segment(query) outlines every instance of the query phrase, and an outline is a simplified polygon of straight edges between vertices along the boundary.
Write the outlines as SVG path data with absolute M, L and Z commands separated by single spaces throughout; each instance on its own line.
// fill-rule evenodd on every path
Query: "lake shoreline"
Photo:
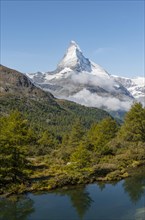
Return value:
M 39 219 L 47 220 L 49 215 L 49 219 L 59 219 L 57 220 L 67 219 L 71 220 L 92 219 L 92 220 L 99 219 L 105 220 L 109 218 L 110 219 L 119 219 L 117 220 L 126 219 L 144 219 L 145 209 L 144 210 L 145 176 L 145 166 L 137 168 L 133 172 L 133 168 L 130 172 L 131 177 L 124 179 L 120 181 L 97 181 L 89 184 L 71 185 L 66 186 L 52 190 L 36 191 L 30 192 L 26 192 L 22 194 L 12 195 L 6 198 L 4 197 L 0 199 L 0 219 L 5 219 L 9 220 L 14 219 L 26 219 L 30 220 Z
M 12 196 L 16 196 L 29 193 L 46 192 L 52 192 L 53 190 L 60 189 L 67 189 L 71 187 L 78 186 L 76 187 L 80 186 L 90 184 L 97 182 L 104 182 L 105 184 L 117 181 L 117 182 L 125 179 L 131 177 L 135 176 L 139 169 L 145 168 L 145 163 L 144 163 L 134 168 L 130 168 L 125 170 L 125 172 L 119 175 L 110 176 L 110 178 L 106 177 L 109 175 L 107 175 L 104 177 L 97 177 L 97 179 L 94 175 L 92 179 L 87 178 L 82 181 L 74 183 L 75 182 L 69 182 L 69 184 L 67 180 L 66 183 L 64 178 L 63 180 L 64 182 L 63 186 L 61 182 L 60 183 L 52 185 L 51 186 L 49 181 L 46 181 L 40 180 L 36 183 L 33 183 L 31 182 L 27 185 L 22 184 L 18 186 L 17 184 L 15 188 L 13 185 L 13 191 L 4 193 L 1 193 L 0 196 L 1 199 L 6 198 L 8 198 Z M 55 178 L 51 178 L 51 182 L 52 181 L 56 178 L 54 177 Z M 108 174 L 112 173 L 114 172 L 111 172 Z M 120 171 L 118 170 L 117 170 L 115 171 Z M 117 174 L 119 174 L 118 172 Z M 58 181 L 59 182 L 59 178 Z M 37 183 L 37 187 L 36 185 Z M 62 182 L 62 179 L 61 180 Z

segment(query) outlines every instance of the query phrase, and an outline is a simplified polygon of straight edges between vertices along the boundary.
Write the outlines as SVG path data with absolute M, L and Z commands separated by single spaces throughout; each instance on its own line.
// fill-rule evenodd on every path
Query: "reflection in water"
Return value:
M 142 196 L 145 196 L 145 172 L 144 175 L 142 171 L 135 175 L 135 176 L 125 179 L 124 184 L 123 182 L 123 186 L 126 193 L 127 192 L 132 202 L 136 203 L 139 199 L 141 199 Z
M 141 208 L 138 208 L 136 211 L 135 216 L 135 220 L 141 220 L 145 219 L 145 207 Z
M 102 192 L 106 187 L 108 183 L 104 182 L 100 182 L 102 181 L 98 182 L 97 183 L 97 188 L 98 186 L 101 191 Z M 113 186 L 115 186 L 119 183 L 117 181 L 113 181 L 109 183 Z
M 84 217 L 86 212 L 91 206 L 91 204 L 93 201 L 90 196 L 89 192 L 87 191 L 85 190 L 87 189 L 80 187 L 82 188 L 77 187 L 77 189 L 72 189 L 62 192 L 63 193 L 58 192 L 57 194 L 61 195 L 65 195 L 69 196 L 71 202 L 73 207 L 75 208 L 80 219 L 84 219 L 82 218 Z
M 66 190 L 60 190 L 49 193 L 42 193 L 38 195 L 28 194 L 28 196 L 14 197 L 10 199 L 0 199 L 0 219 L 3 220 L 36 220 L 34 219 L 43 220 L 49 220 L 48 216 L 53 220 L 79 219 L 92 220 L 100 219 L 105 220 L 128 220 L 130 219 L 141 220 L 145 219 L 145 197 L 142 205 L 142 197 L 145 196 L 145 168 L 144 171 L 140 169 L 140 173 L 132 177 L 118 183 L 117 182 L 107 183 L 102 182 L 91 184 L 86 187 L 79 186 L 81 187 L 70 188 Z M 61 209 L 67 209 L 66 213 Z M 128 196 L 131 200 L 129 202 Z
M 102 192 L 105 188 L 106 184 L 105 183 L 100 181 L 100 182 L 97 183 L 97 185 Z
M 12 197 L 8 199 L 0 199 L 0 219 L 3 220 L 26 220 L 29 215 L 34 212 L 34 208 L 33 207 L 34 201 L 33 201 L 29 198 L 25 196 L 24 198 L 24 196 L 20 198 L 18 197 Z

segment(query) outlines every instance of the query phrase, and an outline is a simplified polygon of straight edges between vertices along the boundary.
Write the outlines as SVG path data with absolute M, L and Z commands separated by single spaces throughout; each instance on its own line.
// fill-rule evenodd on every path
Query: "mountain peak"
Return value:
M 82 71 L 86 71 L 91 72 L 91 64 L 89 60 L 90 59 L 85 58 L 80 48 L 75 41 L 71 41 L 67 50 L 62 60 L 61 61 L 58 65 L 58 69 L 64 69 L 65 67 L 69 67 L 69 68 L 78 72 Z
M 68 49 L 73 47 L 74 50 L 77 50 L 81 52 L 81 50 L 77 43 L 73 40 L 70 42 L 69 48 L 68 46 Z

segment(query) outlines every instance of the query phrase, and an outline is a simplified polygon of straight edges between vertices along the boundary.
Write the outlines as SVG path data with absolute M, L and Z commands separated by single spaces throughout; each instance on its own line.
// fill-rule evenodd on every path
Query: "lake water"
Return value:
M 59 190 L 54 191 L 50 193 L 44 193 L 36 194 L 28 193 L 27 195 L 18 197 L 13 197 L 10 199 L 0 199 L 0 219 L 5 220 L 145 220 L 145 169 L 139 172 L 133 177 L 119 182 L 107 183 L 97 183 L 91 184 L 84 186 L 75 187 L 67 189 Z

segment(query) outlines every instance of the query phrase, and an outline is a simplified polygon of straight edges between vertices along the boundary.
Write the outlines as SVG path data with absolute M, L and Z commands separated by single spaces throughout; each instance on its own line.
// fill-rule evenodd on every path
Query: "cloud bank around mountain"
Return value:
M 116 111 L 121 109 L 125 111 L 129 110 L 130 107 L 132 103 L 133 102 L 121 101 L 119 99 L 112 97 L 102 97 L 96 94 L 92 93 L 86 89 L 84 89 L 72 96 L 69 96 L 68 99 L 77 103 L 90 107 L 95 107 L 100 108 L 104 107 L 110 110 Z
M 78 74 L 72 73 L 71 78 L 72 80 L 75 84 L 78 83 L 86 85 L 97 86 L 101 87 L 108 91 L 108 92 L 115 91 L 114 87 L 115 83 L 114 84 L 114 79 L 109 77 L 109 75 L 107 78 L 107 75 L 103 77 L 101 74 L 101 76 L 97 75 L 97 76 L 92 74 L 88 74 L 88 72 L 86 73 L 87 72 L 83 72 Z

